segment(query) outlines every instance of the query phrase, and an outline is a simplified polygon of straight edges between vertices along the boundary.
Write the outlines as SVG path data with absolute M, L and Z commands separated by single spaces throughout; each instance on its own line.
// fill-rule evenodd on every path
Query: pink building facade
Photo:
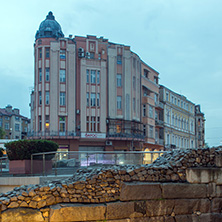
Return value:
M 45 20 L 41 23 L 36 35 L 34 48 L 35 66 L 34 90 L 31 94 L 31 130 L 29 133 L 29 138 L 37 138 L 50 139 L 56 141 L 62 149 L 73 151 L 85 151 L 89 150 L 93 151 L 116 150 L 142 150 L 147 149 L 152 150 L 156 149 L 159 150 L 163 149 L 160 130 L 162 126 L 159 123 L 159 109 L 161 109 L 158 96 L 159 92 L 158 77 L 159 73 L 154 70 L 142 61 L 138 55 L 131 51 L 129 46 L 112 43 L 102 37 L 90 36 L 83 37 L 79 36 L 71 37 L 73 36 L 65 37 L 60 26 L 50 11 Z

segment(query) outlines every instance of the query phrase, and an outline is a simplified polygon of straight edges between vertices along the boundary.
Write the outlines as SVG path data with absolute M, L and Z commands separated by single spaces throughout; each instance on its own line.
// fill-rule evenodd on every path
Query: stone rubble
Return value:
M 0 194 L 1 211 L 11 208 L 25 207 L 30 208 L 39 209 L 44 211 L 48 206 L 60 203 L 101 203 L 117 201 L 120 199 L 121 182 L 131 182 L 135 181 L 146 182 L 186 182 L 186 169 L 196 167 L 217 167 L 215 157 L 222 156 L 222 150 L 219 146 L 218 148 L 212 148 L 177 150 L 166 152 L 153 163 L 148 165 L 107 166 L 98 167 L 96 168 L 90 167 L 77 170 L 76 174 L 69 178 L 61 181 L 56 181 L 41 185 L 32 185 L 16 187 L 14 190 L 9 192 Z

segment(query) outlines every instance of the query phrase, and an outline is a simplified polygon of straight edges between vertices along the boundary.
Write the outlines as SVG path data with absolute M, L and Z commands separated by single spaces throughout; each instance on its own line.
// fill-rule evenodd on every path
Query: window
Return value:
M 167 122 L 169 125 L 170 121 L 170 113 L 171 112 L 167 111 Z
M 100 131 L 100 117 L 97 117 L 97 131 Z
M 146 125 L 143 125 L 143 135 L 146 136 Z
M 149 136 L 150 138 L 154 138 L 153 132 L 154 133 L 153 129 L 154 127 L 150 125 L 149 128 Z
M 42 70 L 43 69 L 39 68 L 39 82 L 42 82 Z
M 133 89 L 136 90 L 136 78 L 137 77 L 133 76 Z
M 15 116 L 15 120 L 18 121 L 20 121 L 20 118 L 17 116 Z
M 94 107 L 96 106 L 96 94 L 95 93 L 91 93 L 91 106 Z
M 122 109 L 122 96 L 117 96 L 117 109 Z
M 172 114 L 172 125 L 174 125 L 174 114 Z
M 117 74 L 117 87 L 122 87 L 122 75 L 121 74 Z
M 60 50 L 60 59 L 66 59 L 66 51 L 64 50 Z
M 149 71 L 146 69 L 144 69 L 144 77 L 149 78 Z
M 42 58 L 42 48 L 39 48 L 39 58 Z
M 155 92 L 154 97 L 155 104 L 158 104 L 158 96 Z
M 86 95 L 86 99 L 87 101 L 86 102 L 88 107 L 89 105 L 89 93 L 87 91 Z
M 87 116 L 86 119 L 86 131 L 89 132 L 89 116 Z
M 171 96 L 171 103 L 175 102 L 174 101 L 174 96 Z
M 170 144 L 170 136 L 171 135 L 167 134 L 167 144 Z
M 191 132 L 195 131 L 194 130 L 194 125 L 192 120 L 191 122 Z
M 39 131 L 43 130 L 42 129 L 42 120 L 40 115 L 39 117 Z
M 42 105 L 42 92 L 40 90 L 39 95 L 39 105 Z
M 93 117 L 92 115 L 91 120 L 91 130 L 92 132 L 96 131 L 96 117 Z
M 94 83 L 95 85 L 96 81 L 96 71 L 95 70 L 91 70 L 91 83 Z
M 100 93 L 97 93 L 97 105 L 99 108 L 100 104 Z
M 143 104 L 143 117 L 147 116 L 146 115 L 146 104 Z
M 9 120 L 9 117 L 7 116 L 5 116 L 5 120 Z
M 192 113 L 193 111 L 193 106 L 190 107 L 191 111 Z
M 60 106 L 65 106 L 65 92 L 60 92 Z
M 169 101 L 169 94 L 170 93 L 166 92 L 166 101 Z
M 177 104 L 179 107 L 180 103 L 180 100 L 178 98 L 178 102 Z
M 181 108 L 183 108 L 183 101 L 181 101 Z
M 63 117 L 59 117 L 59 134 L 61 135 L 65 135 L 66 127 L 66 117 L 62 116 Z
M 48 105 L 49 105 L 49 91 L 46 91 L 45 98 L 45 104 Z
M 120 65 L 122 64 L 122 56 L 121 55 L 117 55 L 117 64 L 121 64 Z
M 177 101 L 176 97 L 174 100 L 174 104 L 176 105 Z
M 47 82 L 48 80 L 49 82 L 49 74 L 50 76 L 49 72 L 49 68 L 46 68 L 45 70 L 45 74 L 46 78 L 45 76 Z
M 97 74 L 97 84 L 100 84 L 100 71 L 98 69 Z
M 153 107 L 149 105 L 149 117 L 152 118 L 153 118 Z
M 157 85 L 158 83 L 158 77 L 154 76 L 154 81 Z
M 15 124 L 15 131 L 19 131 L 20 129 L 20 125 L 19 124 Z
M 133 110 L 135 113 L 136 109 L 135 98 L 133 98 Z
M 9 130 L 9 123 L 7 123 L 9 122 L 5 123 L 5 130 Z
M 47 132 L 49 129 L 49 115 L 46 115 L 45 118 L 45 126 Z
M 89 70 L 87 68 L 86 73 L 86 82 L 89 83 Z
M 65 82 L 66 80 L 66 73 L 64 69 L 61 69 L 60 72 L 60 82 Z
M 98 59 L 101 60 L 101 53 L 98 54 Z
M 94 59 L 95 55 L 95 53 L 94 52 L 90 52 L 90 59 Z
M 50 49 L 48 48 L 46 48 L 45 52 L 45 56 L 46 58 L 50 58 Z

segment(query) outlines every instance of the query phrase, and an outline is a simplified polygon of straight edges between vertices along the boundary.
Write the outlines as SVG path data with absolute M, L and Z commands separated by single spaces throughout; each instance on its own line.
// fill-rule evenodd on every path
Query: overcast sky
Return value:
M 34 1 L 26 0 L 12 0 L 2 2 L 0 12 L 0 73 L 1 77 L 0 86 L 1 97 L 0 106 L 2 108 L 9 104 L 21 110 L 21 114 L 30 117 L 29 105 L 30 99 L 30 91 L 33 86 L 34 68 L 33 46 L 36 32 L 41 22 L 45 19 L 48 12 L 52 11 L 56 19 L 59 23 L 66 37 L 70 34 L 83 36 L 90 35 L 103 36 L 113 42 L 131 46 L 131 50 L 138 54 L 144 61 L 160 73 L 160 84 L 164 85 L 174 91 L 183 95 L 196 104 L 200 104 L 206 118 L 206 141 L 210 146 L 222 144 L 222 105 L 221 101 L 222 93 L 222 49 L 221 45 L 222 39 L 222 0 L 118 0 L 55 0 L 51 1 L 43 0 Z

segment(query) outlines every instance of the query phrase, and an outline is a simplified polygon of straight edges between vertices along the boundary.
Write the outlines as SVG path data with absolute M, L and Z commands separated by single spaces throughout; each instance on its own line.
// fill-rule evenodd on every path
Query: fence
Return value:
M 51 175 L 71 175 L 75 173 L 77 169 L 89 167 L 94 167 L 117 165 L 130 165 L 145 164 L 149 164 L 155 161 L 158 157 L 162 155 L 165 151 L 112 151 L 89 151 L 85 152 L 75 151 L 59 151 L 55 152 L 36 153 L 31 156 L 31 175 L 44 175 L 42 176 Z M 9 174 L 9 161 L 7 157 L 8 156 L 0 158 L 0 176 L 13 176 Z M 30 175 L 26 174 L 25 177 Z
M 129 165 L 146 164 L 150 164 L 161 155 L 165 152 L 163 151 L 151 151 L 147 152 L 133 151 L 124 152 L 118 151 L 113 152 L 105 151 L 102 152 L 98 151 L 89 151 L 85 152 L 75 151 L 56 151 L 58 152 L 53 152 L 32 154 L 31 161 L 31 174 L 56 175 L 73 174 L 77 169 L 87 167 L 111 166 L 112 165 Z

